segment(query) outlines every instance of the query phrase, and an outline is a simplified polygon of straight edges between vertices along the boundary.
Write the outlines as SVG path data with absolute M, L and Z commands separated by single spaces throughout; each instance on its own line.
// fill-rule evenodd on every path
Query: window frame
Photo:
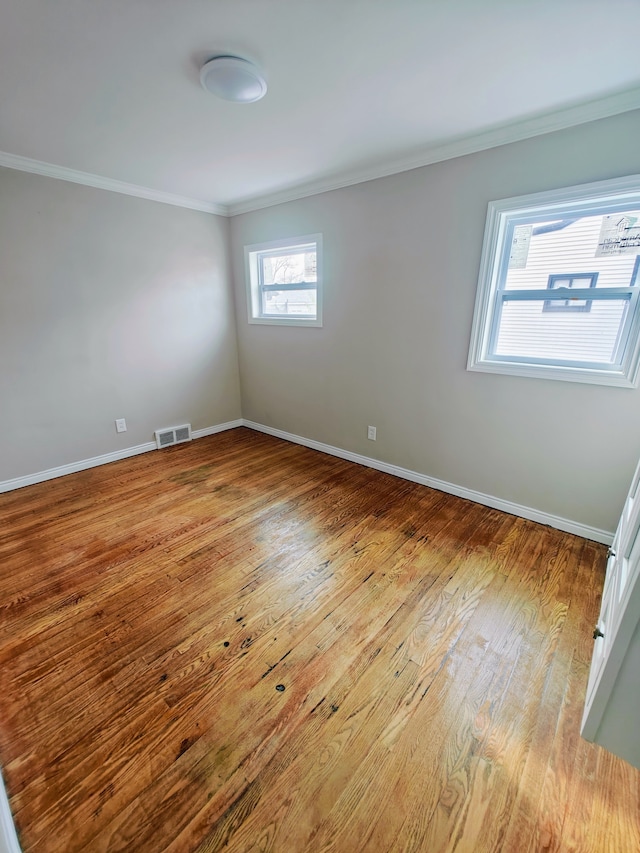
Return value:
M 323 327 L 323 284 L 322 233 L 313 234 L 268 241 L 264 243 L 245 245 L 244 249 L 248 320 L 249 324 L 308 327 Z M 263 279 L 263 269 L 260 258 L 270 255 L 286 254 L 285 250 L 291 250 L 290 254 L 302 253 L 304 249 L 315 244 L 316 258 L 316 282 L 300 282 L 289 285 L 265 285 Z M 263 313 L 263 293 L 289 290 L 295 291 L 306 290 L 316 290 L 316 316 L 295 315 L 297 314 L 275 316 Z
M 523 299 L 549 301 L 550 288 L 533 291 L 500 289 L 506 276 L 513 233 L 518 225 L 547 221 L 552 217 L 560 219 L 580 215 L 610 214 L 636 204 L 640 209 L 640 174 L 627 177 L 569 187 L 489 202 L 481 259 L 467 366 L 467 370 L 536 378 L 546 378 L 630 388 L 636 388 L 640 379 L 640 285 L 637 260 L 629 285 L 622 288 L 599 288 L 597 299 L 629 298 L 629 305 L 620 337 L 625 341 L 619 365 L 606 366 L 600 363 L 578 362 L 496 355 L 492 350 L 495 343 L 505 292 L 509 299 Z M 556 301 L 562 298 L 594 299 L 594 291 L 590 288 L 557 288 L 554 292 Z

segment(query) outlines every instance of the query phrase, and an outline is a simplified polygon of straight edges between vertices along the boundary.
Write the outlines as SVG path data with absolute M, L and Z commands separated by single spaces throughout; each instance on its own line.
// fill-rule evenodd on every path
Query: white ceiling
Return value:
M 421 0 L 2 0 L 0 7 L 0 151 L 165 192 L 242 209 L 249 199 L 350 182 L 429 161 L 429 153 L 448 143 L 520 123 L 522 136 L 541 131 L 540 117 L 577 106 L 548 126 L 560 126 L 640 106 L 640 2 L 634 0 Z M 233 53 L 259 62 L 269 80 L 269 91 L 261 103 L 233 105 L 204 92 L 199 84 L 199 67 L 212 55 Z

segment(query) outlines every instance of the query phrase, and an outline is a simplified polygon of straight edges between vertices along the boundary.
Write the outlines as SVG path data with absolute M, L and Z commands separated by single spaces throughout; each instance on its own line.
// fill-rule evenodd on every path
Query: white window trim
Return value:
M 517 222 L 518 217 L 525 219 L 538 212 L 541 206 L 547 207 L 549 213 L 566 216 L 577 210 L 583 211 L 590 208 L 597 210 L 609 202 L 623 207 L 631 201 L 636 202 L 640 193 L 640 174 L 489 202 L 479 274 L 467 369 L 473 371 L 597 384 L 637 389 L 640 378 L 640 312 L 634 317 L 629 339 L 631 344 L 620 369 L 608 370 L 583 366 L 559 366 L 489 359 L 488 354 L 491 331 L 491 312 L 499 282 L 501 257 L 508 220 Z
M 323 323 L 323 266 L 322 233 L 316 233 L 270 241 L 258 244 L 246 245 L 244 249 L 248 320 L 249 324 L 285 326 L 293 326 L 322 327 Z M 306 317 L 297 315 L 274 317 L 268 317 L 260 316 L 260 298 L 257 254 L 261 252 L 281 249 L 292 248 L 311 243 L 316 243 L 316 273 L 317 277 L 316 298 L 316 317 Z

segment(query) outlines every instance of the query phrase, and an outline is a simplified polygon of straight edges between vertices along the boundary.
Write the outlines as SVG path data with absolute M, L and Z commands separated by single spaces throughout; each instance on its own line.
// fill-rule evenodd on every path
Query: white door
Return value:
M 594 741 L 640 767 L 640 498 L 640 464 L 634 477 L 608 558 L 606 577 L 599 620 L 594 632 L 594 647 L 581 732 L 586 739 Z

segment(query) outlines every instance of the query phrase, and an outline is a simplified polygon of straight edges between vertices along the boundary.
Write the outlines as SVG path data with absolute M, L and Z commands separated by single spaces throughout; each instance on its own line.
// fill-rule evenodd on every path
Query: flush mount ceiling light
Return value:
M 208 91 L 226 100 L 238 103 L 251 103 L 259 100 L 266 94 L 267 88 L 266 81 L 261 71 L 250 61 L 234 56 L 219 56 L 208 61 L 202 68 L 200 74 L 200 80 L 203 87 Z

